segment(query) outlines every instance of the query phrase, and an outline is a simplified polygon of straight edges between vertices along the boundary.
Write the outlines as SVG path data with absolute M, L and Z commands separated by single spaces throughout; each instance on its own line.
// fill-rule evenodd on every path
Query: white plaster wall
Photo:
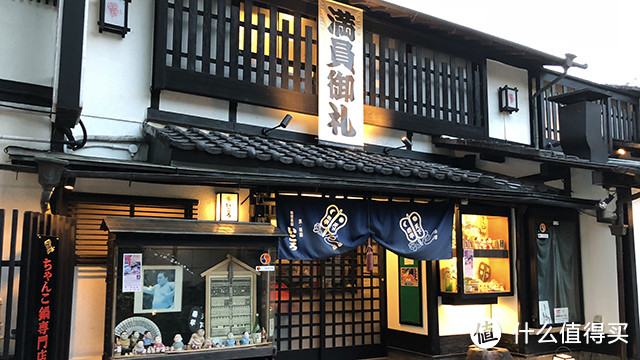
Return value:
M 70 353 L 68 358 L 78 360 L 101 360 L 103 348 L 102 341 L 97 341 L 104 332 L 105 321 L 106 291 L 106 267 L 99 267 L 77 266 L 74 272 L 74 284 L 71 327 Z M 93 341 L 87 341 L 87 334 L 94 334 Z
M 423 317 L 422 320 L 423 326 L 408 325 L 400 323 L 399 306 L 399 291 L 398 256 L 390 251 L 386 250 L 386 279 L 387 301 L 387 326 L 389 329 L 418 334 L 423 335 L 428 335 L 428 330 L 427 326 L 428 317 L 426 303 L 427 296 L 426 275 L 426 262 L 421 261 L 422 280 L 422 304 L 423 309 L 422 313 Z
M 10 31 L 0 38 L 0 79 L 5 79 L 48 86 L 52 86 L 54 77 L 54 62 L 56 50 L 57 34 L 57 19 L 59 6 L 46 5 L 35 1 L 0 0 L 0 28 Z
M 48 150 L 50 141 L 51 123 L 49 117 L 38 113 L 21 110 L 0 107 L 0 146 L 0 150 L 4 149 L 8 146 L 18 146 L 44 150 Z M 5 163 L 9 161 L 9 157 L 4 151 L 0 151 L 0 162 Z
M 593 322 L 595 316 L 600 314 L 605 325 L 618 322 L 619 318 L 617 275 L 617 265 L 615 239 L 611 234 L 607 223 L 597 223 L 594 212 L 584 210 L 580 216 L 580 231 L 582 264 L 584 308 L 585 322 Z M 573 196 L 596 200 L 606 197 L 607 193 L 602 187 L 591 185 L 591 172 L 586 170 L 572 169 L 572 178 Z
M 489 130 L 489 136 L 492 138 L 510 141 L 525 144 L 531 144 L 531 135 L 529 105 L 528 75 L 526 70 L 517 68 L 492 60 L 487 60 L 487 82 L 488 104 Z M 511 113 L 499 111 L 499 102 L 498 89 L 506 85 L 518 88 L 518 101 L 519 111 Z

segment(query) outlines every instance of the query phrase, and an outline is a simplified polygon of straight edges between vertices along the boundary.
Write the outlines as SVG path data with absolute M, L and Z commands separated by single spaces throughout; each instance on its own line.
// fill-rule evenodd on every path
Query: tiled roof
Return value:
M 490 188 L 527 192 L 546 192 L 550 189 L 544 186 L 528 184 L 516 179 L 503 177 L 478 171 L 467 170 L 443 164 L 375 153 L 286 141 L 265 137 L 247 135 L 195 128 L 185 128 L 169 125 L 145 123 L 145 131 L 171 147 L 182 150 L 202 152 L 215 156 L 222 156 L 238 160 L 237 166 L 243 166 L 241 160 L 254 159 L 265 163 L 265 166 L 280 164 L 290 166 L 291 170 L 311 168 L 342 173 L 347 172 L 362 176 L 385 176 L 414 180 L 436 180 Z

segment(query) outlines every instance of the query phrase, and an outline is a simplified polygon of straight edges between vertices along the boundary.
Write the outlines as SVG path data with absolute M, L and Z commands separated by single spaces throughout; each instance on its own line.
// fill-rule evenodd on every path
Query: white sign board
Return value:
M 360 147 L 364 145 L 363 94 L 364 75 L 363 64 L 363 21 L 362 10 L 343 4 L 327 0 L 320 0 L 318 4 L 318 54 L 319 58 L 318 71 L 318 141 Z
M 561 323 L 565 323 L 569 322 L 569 311 L 568 307 L 564 307 L 562 308 L 554 308 L 554 314 L 555 320 L 554 318 L 556 324 Z

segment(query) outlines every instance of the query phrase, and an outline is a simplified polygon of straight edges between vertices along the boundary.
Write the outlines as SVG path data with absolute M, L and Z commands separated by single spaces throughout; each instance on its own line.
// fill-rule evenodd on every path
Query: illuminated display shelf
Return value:
M 460 206 L 456 212 L 454 224 L 454 234 L 452 240 L 453 258 L 439 261 L 440 275 L 440 292 L 443 304 L 486 304 L 497 303 L 498 297 L 513 295 L 511 250 L 510 217 L 509 210 L 497 208 L 488 210 L 486 207 Z

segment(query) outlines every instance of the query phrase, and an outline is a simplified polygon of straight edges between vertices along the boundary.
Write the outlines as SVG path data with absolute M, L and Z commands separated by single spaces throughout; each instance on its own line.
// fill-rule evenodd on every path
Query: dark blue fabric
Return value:
M 425 204 L 417 203 L 379 202 L 372 201 L 370 207 L 370 223 L 371 237 L 383 246 L 396 254 L 408 258 L 419 260 L 433 260 L 448 259 L 452 257 L 452 237 L 454 208 L 452 203 L 444 202 L 437 203 L 433 202 Z
M 452 254 L 451 240 L 453 221 L 453 203 L 431 203 L 427 204 L 411 203 L 383 202 L 364 200 L 350 200 L 319 198 L 296 196 L 278 196 L 276 200 L 277 226 L 290 236 L 281 239 L 279 245 L 279 258 L 295 260 L 316 260 L 329 258 L 352 250 L 363 243 L 370 237 L 389 250 L 404 257 L 420 260 L 433 260 L 451 258 Z
M 313 260 L 324 259 L 348 252 L 359 246 L 369 238 L 367 202 L 363 200 L 343 200 L 294 196 L 278 196 L 276 200 L 276 210 L 278 227 L 290 236 L 280 240 L 278 257 L 282 259 L 305 260 Z

